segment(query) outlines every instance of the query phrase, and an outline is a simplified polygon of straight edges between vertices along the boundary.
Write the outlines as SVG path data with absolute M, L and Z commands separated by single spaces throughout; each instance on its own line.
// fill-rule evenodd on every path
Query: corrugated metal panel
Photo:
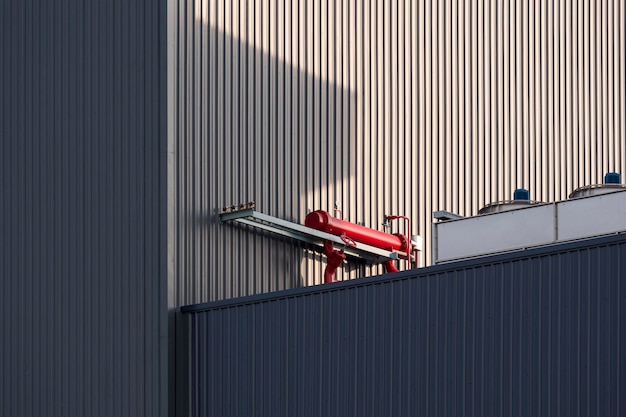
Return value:
M 167 383 L 160 371 L 167 358 L 167 341 L 161 327 L 166 321 L 166 281 L 161 254 L 165 232 L 159 225 L 165 214 L 162 187 L 162 126 L 165 109 L 161 46 L 163 14 L 158 4 L 148 8 L 140 1 L 95 2 L 89 1 L 2 1 L 0 5 L 0 216 L 0 339 L 0 416 L 80 416 L 167 415 Z
M 626 294 L 624 262 L 626 258 L 626 234 L 439 266 L 377 278 L 282 292 L 185 308 L 189 335 L 189 359 L 190 415 L 273 415 L 326 415 L 355 416 L 403 415 L 516 416 L 545 415 L 623 415 L 626 411 L 626 364 L 623 358 L 626 339 Z
M 431 213 L 439 208 L 471 216 L 487 203 L 510 198 L 515 187 L 529 187 L 533 200 L 558 201 L 579 186 L 600 182 L 606 170 L 626 171 L 625 38 L 623 1 L 566 1 L 548 2 L 498 1 L 391 2 L 379 0 L 353 2 L 180 0 L 171 6 L 176 14 L 169 51 L 175 63 L 170 84 L 173 100 L 170 105 L 173 198 L 170 207 L 172 230 L 179 230 L 171 250 L 173 306 L 320 283 L 324 260 L 297 245 L 217 222 L 217 211 L 223 206 L 255 199 L 261 212 L 301 223 L 308 209 L 329 209 L 338 200 L 346 218 L 378 229 L 384 214 L 409 214 L 427 245 L 425 259 L 430 260 Z M 353 266 L 338 277 L 346 279 L 375 274 L 382 270 Z

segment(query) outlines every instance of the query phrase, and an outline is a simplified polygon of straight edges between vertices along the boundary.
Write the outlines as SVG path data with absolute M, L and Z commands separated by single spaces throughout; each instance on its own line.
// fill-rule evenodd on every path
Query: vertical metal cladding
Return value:
M 378 229 L 384 214 L 407 214 L 426 243 L 425 259 L 430 261 L 431 217 L 433 210 L 446 210 L 472 216 L 486 203 L 510 198 L 515 188 L 529 188 L 533 200 L 553 201 L 567 198 L 567 194 L 579 186 L 600 182 L 605 171 L 626 172 L 625 7 L 622 1 L 557 1 L 553 2 L 491 1 L 242 1 L 180 0 L 172 8 L 176 16 L 169 52 L 175 65 L 170 80 L 170 108 L 173 198 L 170 206 L 171 221 L 178 234 L 171 250 L 173 297 L 178 305 L 321 283 L 324 259 L 296 244 L 217 222 L 217 212 L 222 206 L 255 199 L 260 211 L 301 223 L 309 210 L 328 209 L 338 200 L 347 219 Z M 378 274 L 382 269 L 350 266 L 338 277 L 346 279 Z
M 623 359 L 626 334 L 625 276 L 626 239 L 623 235 L 441 266 L 399 274 L 393 278 L 374 279 L 284 292 L 185 308 L 189 334 L 189 415 L 242 415 L 305 416 L 452 415 L 467 416 L 496 415 L 524 416 L 537 415 L 623 415 L 626 407 L 626 364 Z
M 0 2 L 0 236 L 0 416 L 58 416 L 167 415 L 167 381 L 160 369 L 165 368 L 167 348 L 163 326 L 166 321 L 167 283 L 164 271 L 164 208 L 162 148 L 165 104 L 161 44 L 164 28 L 159 4 L 147 7 L 140 1 L 89 2 L 73 0 L 57 1 L 20 0 Z

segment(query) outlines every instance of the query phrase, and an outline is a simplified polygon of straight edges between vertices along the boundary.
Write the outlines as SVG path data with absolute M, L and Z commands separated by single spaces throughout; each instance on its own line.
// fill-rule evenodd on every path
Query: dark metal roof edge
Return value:
M 194 313 L 239 305 L 243 305 L 274 301 L 280 299 L 295 298 L 300 296 L 342 290 L 349 288 L 372 285 L 384 282 L 398 281 L 413 278 L 422 278 L 429 275 L 469 268 L 483 265 L 528 258 L 551 254 L 567 252 L 588 247 L 594 247 L 626 241 L 626 232 L 622 231 L 609 235 L 544 246 L 501 253 L 442 264 L 390 274 L 385 274 L 346 281 L 291 289 L 242 297 L 184 306 L 179 309 L 183 313 Z

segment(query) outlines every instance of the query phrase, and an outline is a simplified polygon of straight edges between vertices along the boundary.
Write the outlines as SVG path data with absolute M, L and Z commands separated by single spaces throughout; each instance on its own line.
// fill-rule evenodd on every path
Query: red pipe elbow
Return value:
M 334 250 L 333 243 L 329 241 L 324 241 L 324 251 L 328 259 L 324 274 L 324 283 L 337 282 L 334 276 L 337 268 L 342 265 L 346 258 L 346 256 L 343 250 Z

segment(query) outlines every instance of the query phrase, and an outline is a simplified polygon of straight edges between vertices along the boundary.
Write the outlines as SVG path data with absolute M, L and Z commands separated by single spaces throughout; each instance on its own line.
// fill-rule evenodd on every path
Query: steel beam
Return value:
M 220 219 L 223 223 L 232 221 L 251 226 L 283 236 L 308 243 L 315 246 L 322 252 L 324 241 L 330 241 L 334 243 L 336 247 L 344 250 L 345 254 L 354 258 L 360 259 L 372 264 L 382 263 L 389 260 L 396 260 L 407 255 L 403 252 L 397 251 L 389 251 L 361 243 L 357 243 L 354 247 L 348 245 L 338 236 L 307 227 L 303 225 L 264 214 L 251 209 L 229 212 L 220 214 Z

